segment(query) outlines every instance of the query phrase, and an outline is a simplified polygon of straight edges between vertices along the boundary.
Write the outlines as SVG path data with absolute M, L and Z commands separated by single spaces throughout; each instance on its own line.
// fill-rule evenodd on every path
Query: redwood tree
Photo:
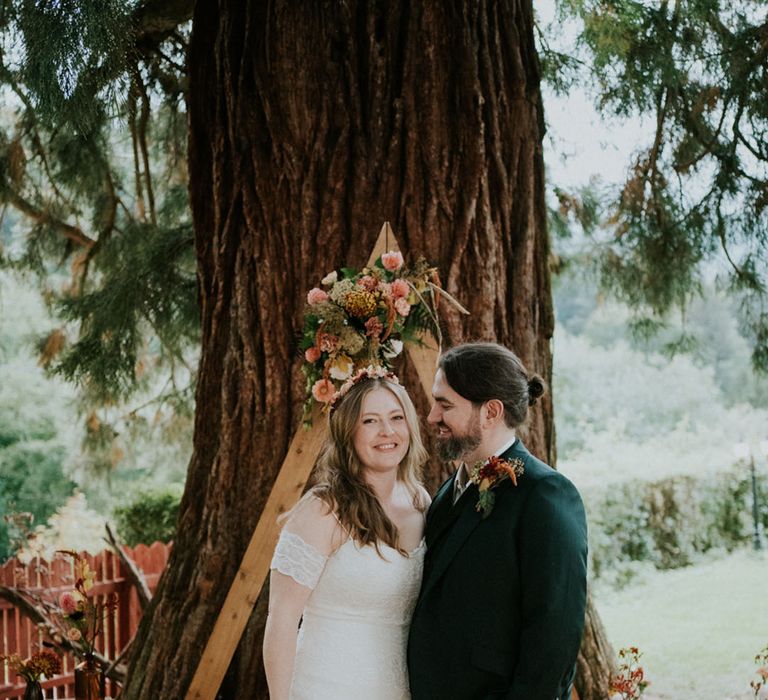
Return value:
M 203 343 L 197 390 L 194 446 L 173 554 L 150 611 L 143 617 L 123 698 L 181 698 L 187 688 L 301 414 L 302 383 L 295 341 L 306 290 L 331 268 L 364 263 L 384 220 L 390 221 L 407 258 L 424 257 L 439 267 L 445 287 L 468 307 L 472 315 L 462 318 L 446 308 L 442 319 L 446 343 L 490 338 L 516 349 L 528 367 L 550 379 L 553 325 L 542 155 L 543 122 L 531 0 L 487 2 L 314 2 L 220 0 L 196 5 L 189 55 L 190 191 L 195 231 Z M 221 690 L 221 697 L 267 697 L 260 652 L 266 596 L 263 592 Z M 535 410 L 526 439 L 535 454 L 554 463 L 554 431 L 551 399 Z M 434 464 L 427 477 L 433 487 L 440 476 Z

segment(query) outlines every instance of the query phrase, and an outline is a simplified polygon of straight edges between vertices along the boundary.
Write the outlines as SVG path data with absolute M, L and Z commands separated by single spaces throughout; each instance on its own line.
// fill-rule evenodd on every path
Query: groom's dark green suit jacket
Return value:
M 552 700 L 566 697 L 571 683 L 584 624 L 586 597 L 587 533 L 584 509 L 579 493 L 568 479 L 535 457 L 517 440 L 502 456 L 507 459 L 521 458 L 525 469 L 516 486 L 508 478 L 495 487 L 495 505 L 485 520 L 476 510 L 478 487 L 470 485 L 454 506 L 452 502 L 455 474 L 439 489 L 429 510 L 426 528 L 427 553 L 421 590 L 411 625 L 408 648 L 409 677 L 413 700 Z

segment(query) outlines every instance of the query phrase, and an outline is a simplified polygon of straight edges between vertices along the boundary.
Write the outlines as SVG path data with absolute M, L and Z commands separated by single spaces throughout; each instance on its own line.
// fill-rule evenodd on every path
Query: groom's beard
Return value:
M 447 438 L 437 438 L 437 444 L 438 454 L 444 462 L 454 461 L 462 458 L 477 449 L 481 442 L 482 436 L 481 436 L 479 415 L 475 415 L 467 428 L 467 432 L 463 435 L 452 435 Z

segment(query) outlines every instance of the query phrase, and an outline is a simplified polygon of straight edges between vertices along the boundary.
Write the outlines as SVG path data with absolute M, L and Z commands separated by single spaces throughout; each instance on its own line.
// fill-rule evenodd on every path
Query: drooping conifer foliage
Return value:
M 622 187 L 602 199 L 603 215 L 595 228 L 595 202 L 583 202 L 560 193 L 561 214 L 578 218 L 592 237 L 604 285 L 636 309 L 638 330 L 653 330 L 671 309 L 684 308 L 705 278 L 716 271 L 720 283 L 740 300 L 742 329 L 753 344 L 753 366 L 768 372 L 768 132 L 768 5 L 764 2 L 705 0 L 680 0 L 653 3 L 624 0 L 561 0 L 559 21 L 577 18 L 581 31 L 577 58 L 549 51 L 547 64 L 560 77 L 556 87 L 566 90 L 574 77 L 590 80 L 599 111 L 610 116 L 644 118 L 650 127 L 646 143 L 636 152 Z M 696 339 L 681 337 L 680 347 L 687 348 Z
M 69 0 L 42 2 L 4 0 L 0 6 L 0 88 L 4 107 L 0 116 L 0 198 L 8 223 L 17 222 L 15 233 L 0 240 L 0 265 L 35 272 L 54 312 L 61 318 L 62 326 L 40 342 L 41 362 L 79 385 L 91 405 L 115 404 L 151 381 L 153 369 L 166 373 L 184 362 L 198 336 L 193 243 L 186 183 L 186 111 L 184 101 L 184 57 L 192 3 L 126 3 L 115 0 Z

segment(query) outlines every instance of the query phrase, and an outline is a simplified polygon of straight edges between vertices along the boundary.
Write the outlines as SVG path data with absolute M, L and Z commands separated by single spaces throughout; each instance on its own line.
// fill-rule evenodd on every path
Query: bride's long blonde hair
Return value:
M 426 461 L 428 456 L 421 439 L 418 417 L 409 396 L 403 387 L 383 378 L 363 380 L 352 387 L 339 401 L 329 419 L 329 435 L 318 460 L 317 473 L 311 493 L 324 501 L 336 514 L 340 523 L 353 539 L 362 545 L 372 544 L 377 548 L 382 543 L 394 548 L 402 554 L 408 554 L 399 544 L 397 528 L 385 513 L 374 492 L 364 479 L 363 466 L 353 447 L 353 440 L 365 397 L 374 390 L 383 388 L 391 392 L 401 405 L 410 435 L 409 447 L 398 468 L 397 479 L 403 483 L 412 496 L 415 507 L 422 511 L 427 507 L 420 490 L 421 467 Z

